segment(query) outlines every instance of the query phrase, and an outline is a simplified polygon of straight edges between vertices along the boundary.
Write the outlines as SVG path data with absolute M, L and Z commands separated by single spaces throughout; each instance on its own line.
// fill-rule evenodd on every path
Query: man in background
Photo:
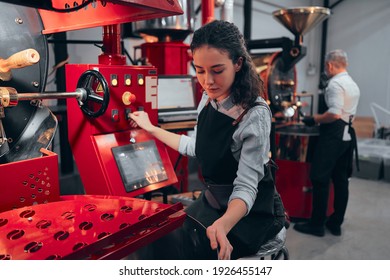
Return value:
M 334 235 L 341 236 L 341 226 L 343 222 L 347 206 L 349 193 L 348 189 L 349 181 L 352 171 L 352 166 L 353 152 L 356 147 L 356 137 L 355 132 L 352 126 L 352 122 L 356 113 L 360 95 L 360 90 L 347 71 L 348 62 L 346 53 L 342 50 L 333 50 L 326 55 L 325 60 L 325 72 L 329 79 L 325 92 L 325 101 L 328 109 L 325 113 L 303 118 L 303 122 L 309 126 L 320 125 L 320 133 L 317 145 L 314 154 L 311 166 L 310 178 L 313 186 L 313 200 L 311 217 L 308 222 L 295 224 L 294 229 L 300 232 L 317 236 L 324 236 L 325 232 L 325 227 Z M 329 218 L 326 217 L 330 184 L 331 179 L 334 187 L 334 211 Z

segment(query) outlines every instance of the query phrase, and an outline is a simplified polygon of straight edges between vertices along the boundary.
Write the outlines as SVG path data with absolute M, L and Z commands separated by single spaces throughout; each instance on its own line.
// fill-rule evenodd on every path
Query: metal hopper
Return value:
M 330 9 L 322 7 L 317 7 L 300 7 L 285 9 L 281 9 L 273 12 L 273 17 L 283 25 L 296 36 L 296 43 L 301 44 L 303 36 L 324 20 L 330 15 Z

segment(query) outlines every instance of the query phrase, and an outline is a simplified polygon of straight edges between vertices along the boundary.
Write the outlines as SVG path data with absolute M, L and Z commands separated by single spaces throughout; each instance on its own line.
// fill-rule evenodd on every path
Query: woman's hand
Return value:
M 212 225 L 207 228 L 206 233 L 210 241 L 210 245 L 213 250 L 215 250 L 219 249 L 218 259 L 223 260 L 230 260 L 231 256 L 231 252 L 233 251 L 233 248 L 229 241 L 227 237 L 227 232 L 224 225 L 223 224 L 220 219 L 217 219 Z
M 138 126 L 143 129 L 149 132 L 150 132 L 156 127 L 151 123 L 147 113 L 144 111 L 137 111 L 133 113 L 130 113 L 130 119 L 131 117 L 130 123 L 131 127 L 135 128 Z
M 225 260 L 231 259 L 231 255 L 233 248 L 228 239 L 227 235 L 234 226 L 238 223 L 240 219 L 244 217 L 247 211 L 246 203 L 240 199 L 232 199 L 229 203 L 226 211 L 223 216 L 218 219 L 210 226 L 206 230 L 206 234 L 210 241 L 210 245 L 213 250 L 219 249 L 218 259 Z

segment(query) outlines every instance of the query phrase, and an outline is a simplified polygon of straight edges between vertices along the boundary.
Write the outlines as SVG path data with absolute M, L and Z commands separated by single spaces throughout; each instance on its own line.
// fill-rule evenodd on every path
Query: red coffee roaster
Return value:
M 0 34 L 2 39 L 0 57 L 9 57 L 20 49 L 35 48 L 42 59 L 33 65 L 12 71 L 12 78 L 8 81 L 1 81 L 1 101 L 0 105 L 1 137 L 0 171 L 1 177 L 0 242 L 4 245 L 0 249 L 0 259 L 117 259 L 122 258 L 180 226 L 186 217 L 180 204 L 168 205 L 135 198 L 140 195 L 173 184 L 177 180 L 164 145 L 142 130 L 130 128 L 128 120 L 130 111 L 141 110 L 148 112 L 153 123 L 157 123 L 157 71 L 155 67 L 145 66 L 127 66 L 120 50 L 120 23 L 173 15 L 183 13 L 177 0 L 161 1 L 74 1 L 71 6 L 67 1 L 54 0 L 42 6 L 25 5 L 0 4 L 1 18 L 9 28 L 3 28 Z M 103 38 L 104 52 L 98 59 L 98 64 L 66 65 L 67 92 L 43 93 L 47 75 L 47 49 L 46 34 L 103 25 Z M 59 192 L 58 167 L 58 156 L 50 150 L 57 125 L 56 117 L 41 103 L 40 99 L 63 99 L 68 101 L 69 142 L 87 195 L 61 196 Z M 61 13 L 65 8 L 73 11 Z M 38 11 L 30 6 L 43 9 Z
M 279 168 L 276 173 L 276 185 L 289 215 L 292 219 L 306 219 L 310 217 L 312 205 L 312 186 L 309 177 L 311 159 L 319 133 L 318 127 L 307 127 L 299 121 L 305 106 L 304 98 L 312 98 L 313 95 L 305 93 L 297 94 L 297 72 L 295 66 L 306 54 L 306 48 L 303 44 L 303 36 L 330 15 L 330 10 L 322 7 L 298 7 L 290 9 L 280 9 L 273 13 L 274 18 L 282 24 L 295 35 L 294 40 L 284 37 L 248 41 L 248 46 L 259 74 L 264 82 L 265 94 L 274 116 L 275 136 L 275 146 L 273 150 L 273 156 Z M 283 49 L 278 52 L 259 52 L 258 49 L 273 49 L 275 48 Z M 333 192 L 329 200 L 329 214 L 332 210 Z

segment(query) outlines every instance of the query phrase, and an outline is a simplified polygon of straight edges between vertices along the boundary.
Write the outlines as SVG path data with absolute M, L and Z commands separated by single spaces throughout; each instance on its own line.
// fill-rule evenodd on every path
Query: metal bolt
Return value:
M 23 24 L 23 20 L 20 18 L 16 18 L 15 21 L 17 24 Z
M 31 83 L 33 84 L 32 85 L 37 88 L 39 87 L 39 82 L 35 81 Z

